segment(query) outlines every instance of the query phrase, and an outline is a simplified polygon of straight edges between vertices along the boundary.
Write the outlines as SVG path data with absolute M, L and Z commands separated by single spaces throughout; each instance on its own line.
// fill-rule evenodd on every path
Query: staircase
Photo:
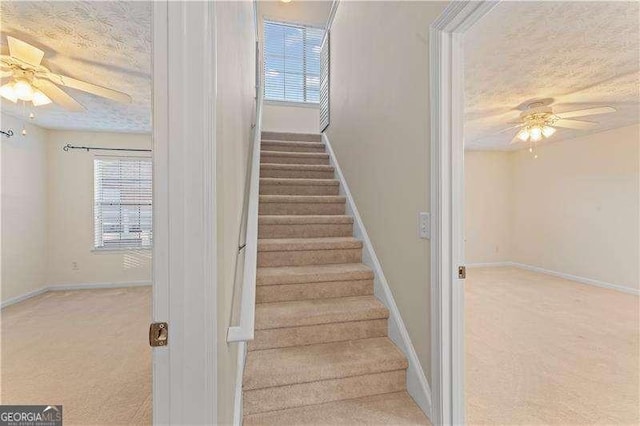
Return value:
M 245 425 L 262 424 L 284 425 L 315 424 L 429 424 L 428 420 L 405 390 L 407 359 L 387 336 L 388 309 L 373 295 L 373 272 L 362 263 L 362 242 L 353 237 L 353 218 L 345 214 L 346 199 L 339 195 L 340 189 L 320 135 L 262 132 L 258 235 L 258 265 L 256 283 L 255 339 L 249 343 L 243 381 L 243 419 Z

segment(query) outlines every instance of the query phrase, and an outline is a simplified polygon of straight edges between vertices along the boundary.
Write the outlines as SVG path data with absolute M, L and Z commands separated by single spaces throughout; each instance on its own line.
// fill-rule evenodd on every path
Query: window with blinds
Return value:
M 320 99 L 320 57 L 321 45 L 324 34 L 324 29 L 279 22 L 264 21 L 264 49 L 265 99 L 277 101 L 318 103 Z
M 152 244 L 152 164 L 150 158 L 95 158 L 94 163 L 94 212 L 95 234 L 94 245 L 96 249 L 125 249 L 150 248 Z

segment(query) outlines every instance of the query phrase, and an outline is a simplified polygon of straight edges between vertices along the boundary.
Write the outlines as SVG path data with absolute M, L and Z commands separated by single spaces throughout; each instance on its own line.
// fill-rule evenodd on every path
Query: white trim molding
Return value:
M 1 309 L 29 299 L 44 293 L 48 291 L 48 287 L 41 287 L 43 288 L 36 289 L 28 292 L 21 295 L 15 296 L 2 301 L 0 305 Z
M 407 371 L 407 391 L 426 415 L 430 418 L 432 414 L 431 391 L 427 379 L 400 313 L 373 247 L 367 233 L 348 186 L 326 133 L 322 133 L 322 138 L 326 146 L 330 159 L 330 163 L 335 169 L 336 177 L 340 183 L 340 195 L 346 196 L 346 214 L 354 216 L 354 236 L 363 242 L 363 262 L 373 270 L 374 276 L 374 294 L 386 307 L 389 311 L 389 338 L 397 345 L 407 358 L 409 365 Z
M 0 304 L 0 308 L 4 308 L 11 305 L 24 301 L 47 292 L 83 290 L 110 289 L 135 287 L 152 286 L 152 281 L 141 281 L 120 282 L 106 283 L 83 283 L 61 284 L 52 284 L 5 300 Z
M 530 271 L 544 274 L 588 285 L 609 289 L 634 295 L 640 296 L 640 289 L 635 289 L 619 285 L 598 280 L 556 271 L 517 262 L 508 262 L 510 267 L 511 266 Z
M 153 263 L 153 322 L 168 322 L 168 346 L 153 348 L 153 424 L 217 424 L 217 327 L 216 178 L 216 36 L 216 2 L 164 1 L 153 2 L 153 145 L 154 203 L 153 210 L 154 232 Z
M 464 391 L 464 346 L 463 329 L 464 314 L 463 281 L 458 278 L 457 267 L 464 264 L 463 215 L 463 122 L 464 79 L 463 58 L 463 34 L 498 3 L 491 1 L 459 1 L 450 3 L 441 15 L 430 27 L 430 62 L 431 158 L 430 188 L 432 220 L 431 259 L 431 380 L 433 407 L 432 424 L 463 424 L 465 420 Z
M 560 272 L 522 263 L 511 261 L 503 261 L 499 262 L 476 263 L 467 264 L 467 269 L 476 268 L 501 267 L 513 267 L 521 269 L 544 274 L 576 282 L 582 284 L 594 286 L 613 290 L 633 295 L 640 296 L 640 289 L 636 289 L 603 281 L 567 273 Z

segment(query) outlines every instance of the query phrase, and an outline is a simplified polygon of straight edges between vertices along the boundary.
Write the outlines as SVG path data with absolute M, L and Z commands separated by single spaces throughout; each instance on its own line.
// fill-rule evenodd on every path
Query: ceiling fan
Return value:
M 11 78 L 9 82 L 0 87 L 0 96 L 15 103 L 19 100 L 27 102 L 32 102 L 34 106 L 39 106 L 49 104 L 53 102 L 70 111 L 75 112 L 86 110 L 82 105 L 58 86 L 73 88 L 105 98 L 124 103 L 131 103 L 131 97 L 124 93 L 111 89 L 50 72 L 41 62 L 44 56 L 43 51 L 27 43 L 7 35 L 9 49 L 9 55 L 0 55 L 0 79 Z
M 554 113 L 553 109 L 550 105 L 554 99 L 543 99 L 526 103 L 522 106 L 519 121 L 510 123 L 516 125 L 503 130 L 519 129 L 509 144 L 520 142 L 537 142 L 545 138 L 551 137 L 556 131 L 556 128 L 564 128 L 582 130 L 594 129 L 598 126 L 598 122 L 580 120 L 576 120 L 572 118 L 616 112 L 616 109 L 610 106 L 603 106 L 565 112 L 559 113 Z

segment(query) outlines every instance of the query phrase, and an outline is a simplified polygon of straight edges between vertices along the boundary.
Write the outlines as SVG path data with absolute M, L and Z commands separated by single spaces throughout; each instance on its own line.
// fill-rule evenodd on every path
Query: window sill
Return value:
M 94 253 L 109 254 L 114 254 L 128 252 L 139 252 L 141 251 L 148 252 L 152 250 L 152 247 L 129 248 L 95 248 L 95 247 L 90 250 Z
M 303 102 L 286 101 L 272 100 L 265 99 L 263 104 L 267 105 L 287 107 L 299 107 L 304 108 L 319 109 L 320 105 L 319 103 Z

